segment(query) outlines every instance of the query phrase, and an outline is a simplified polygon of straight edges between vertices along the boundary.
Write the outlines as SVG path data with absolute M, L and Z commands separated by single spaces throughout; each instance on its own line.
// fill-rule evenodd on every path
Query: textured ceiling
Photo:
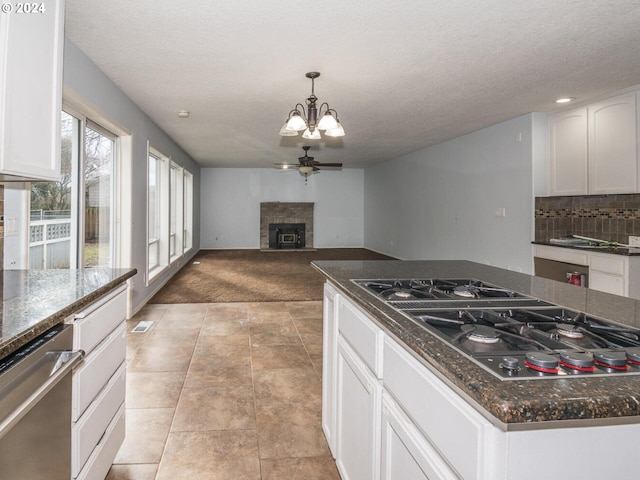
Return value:
M 558 108 L 552 100 L 569 95 L 580 101 L 640 83 L 640 2 L 636 0 L 538 0 L 534 1 L 494 0 L 329 0 L 313 2 L 294 0 L 183 1 L 153 0 L 66 0 L 66 35 L 150 117 L 203 167 L 271 167 L 273 162 L 294 161 L 302 154 L 300 137 L 279 137 L 278 132 L 290 109 L 310 95 L 311 83 L 304 75 L 309 71 L 322 72 L 315 85 L 316 96 L 336 109 L 347 133 L 344 138 L 308 142 L 318 162 L 344 162 L 345 167 L 366 167 L 532 111 L 551 111 Z M 189 110 L 189 119 L 177 118 L 178 110 Z

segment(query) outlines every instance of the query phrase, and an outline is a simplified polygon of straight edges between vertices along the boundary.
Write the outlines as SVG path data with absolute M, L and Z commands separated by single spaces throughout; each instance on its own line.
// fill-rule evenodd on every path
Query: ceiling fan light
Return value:
M 298 132 L 294 130 L 288 130 L 287 127 L 287 123 L 286 121 L 280 130 L 279 135 L 284 136 L 297 136 L 298 134 Z
M 312 133 L 308 127 L 303 134 L 302 137 L 306 139 L 314 140 L 321 139 L 320 131 L 316 128 Z
M 299 168 L 299 172 L 305 175 L 306 175 L 312 172 L 313 170 L 314 169 L 310 166 L 300 166 Z
M 331 130 L 337 128 L 337 122 L 334 116 L 330 112 L 326 112 L 322 117 L 320 121 L 316 127 L 320 130 Z
M 286 124 L 286 129 L 291 131 L 295 131 L 297 132 L 303 130 L 307 128 L 306 122 L 298 112 L 294 112 L 288 120 Z
M 340 122 L 338 120 L 337 123 L 336 127 L 332 129 L 325 132 L 325 135 L 332 137 L 341 137 L 345 136 L 345 132 Z

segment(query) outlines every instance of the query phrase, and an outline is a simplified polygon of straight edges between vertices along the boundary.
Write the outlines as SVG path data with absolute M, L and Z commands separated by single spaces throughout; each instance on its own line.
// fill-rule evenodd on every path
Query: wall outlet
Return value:
M 628 243 L 630 246 L 635 247 L 640 247 L 640 236 L 629 236 Z

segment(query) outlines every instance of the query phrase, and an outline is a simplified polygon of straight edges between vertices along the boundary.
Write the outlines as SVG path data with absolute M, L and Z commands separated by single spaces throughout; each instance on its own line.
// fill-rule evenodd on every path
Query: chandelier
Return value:
M 331 137 L 341 137 L 345 135 L 344 130 L 338 118 L 337 112 L 333 109 L 329 107 L 328 103 L 322 103 L 319 108 L 316 106 L 317 98 L 314 93 L 314 80 L 320 76 L 320 72 L 307 72 L 306 77 L 312 81 L 311 94 L 306 100 L 306 107 L 299 103 L 290 111 L 286 120 L 279 133 L 282 136 L 296 136 L 303 130 L 302 138 L 313 140 L 322 139 L 320 131 L 324 131 L 324 135 Z

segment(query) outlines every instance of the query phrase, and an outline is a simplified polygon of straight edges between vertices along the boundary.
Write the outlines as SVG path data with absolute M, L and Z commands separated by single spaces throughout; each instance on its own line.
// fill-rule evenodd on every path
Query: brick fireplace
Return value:
M 260 250 L 269 250 L 287 248 L 303 248 L 308 249 L 313 248 L 313 219 L 314 203 L 308 202 L 262 202 L 260 205 Z M 281 241 L 274 244 L 274 231 L 277 229 L 281 233 L 279 239 L 284 241 L 284 245 Z M 304 236 L 293 245 L 292 240 L 296 231 Z M 282 230 L 283 225 L 296 226 L 288 230 Z M 271 247 L 270 244 L 270 235 L 271 237 Z

